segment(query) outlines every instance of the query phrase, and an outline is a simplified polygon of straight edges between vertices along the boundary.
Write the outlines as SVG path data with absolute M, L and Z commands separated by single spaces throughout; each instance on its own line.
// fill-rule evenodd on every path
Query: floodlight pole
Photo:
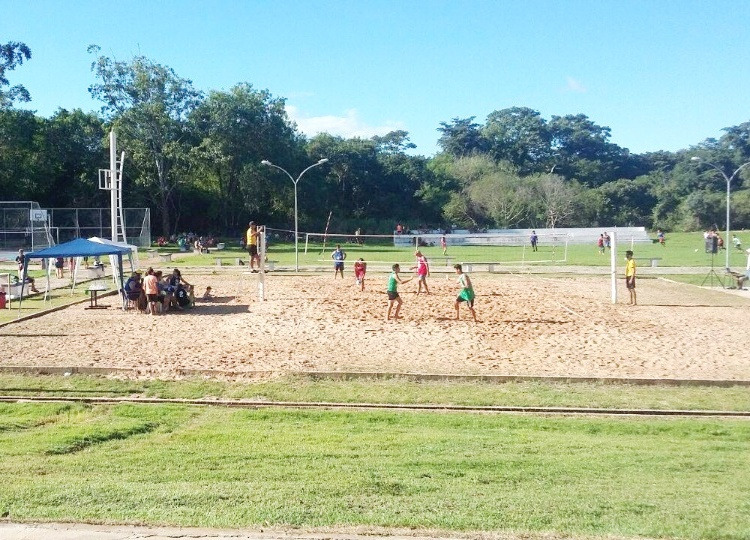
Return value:
M 693 156 L 690 160 L 697 163 L 704 163 L 717 171 L 722 175 L 726 182 L 726 233 L 724 245 L 725 249 L 725 266 L 726 270 L 730 269 L 729 259 L 730 245 L 730 196 L 731 184 L 734 179 L 741 170 L 750 164 L 750 161 L 740 165 L 729 177 L 724 171 L 724 170 L 715 164 L 702 159 L 701 157 Z
M 298 251 L 298 207 L 297 184 L 304 174 L 310 169 L 328 162 L 328 158 L 322 158 L 317 162 L 303 170 L 296 179 L 287 171 L 283 168 L 274 164 L 267 160 L 262 160 L 261 164 L 278 169 L 285 173 L 292 180 L 294 187 L 294 205 L 295 227 L 295 272 L 299 272 Z
M 117 202 L 118 198 L 117 187 L 117 159 L 116 136 L 114 129 L 110 131 L 110 173 L 110 193 L 111 225 L 111 241 L 118 241 L 117 222 Z

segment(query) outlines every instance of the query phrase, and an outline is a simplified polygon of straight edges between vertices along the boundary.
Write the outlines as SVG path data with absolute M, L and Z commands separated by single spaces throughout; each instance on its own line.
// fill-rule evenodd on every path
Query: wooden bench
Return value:
M 440 261 L 444 262 L 445 266 L 452 266 L 453 263 L 455 259 L 455 257 L 449 256 L 434 256 L 428 258 L 428 263 L 431 263 L 433 261 Z
M 634 260 L 639 261 L 649 261 L 649 266 L 652 267 L 658 267 L 658 261 L 662 260 L 662 258 L 660 257 L 634 257 Z

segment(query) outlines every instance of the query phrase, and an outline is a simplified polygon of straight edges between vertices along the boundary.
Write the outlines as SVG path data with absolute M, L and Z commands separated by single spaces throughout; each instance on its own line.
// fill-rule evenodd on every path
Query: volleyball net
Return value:
M 339 245 L 348 253 L 347 261 L 361 257 L 367 261 L 387 263 L 411 261 L 415 251 L 419 250 L 434 263 L 481 262 L 512 265 L 517 264 L 550 264 L 567 262 L 567 250 L 570 239 L 567 234 L 541 234 L 536 236 L 536 245 L 532 245 L 529 236 L 522 232 L 497 234 L 489 233 L 460 233 L 442 234 L 438 232 L 426 232 L 382 235 L 342 233 L 300 232 L 298 239 L 299 250 L 306 264 L 318 263 L 328 261 L 333 250 Z M 294 231 L 268 228 L 271 242 L 294 243 Z

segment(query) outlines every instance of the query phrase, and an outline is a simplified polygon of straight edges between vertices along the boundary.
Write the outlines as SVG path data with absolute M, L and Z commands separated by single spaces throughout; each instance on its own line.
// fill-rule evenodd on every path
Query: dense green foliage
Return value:
M 0 189 L 4 199 L 38 201 L 43 207 L 106 206 L 105 193 L 96 190 L 97 168 L 107 167 L 107 131 L 113 126 L 127 155 L 125 170 L 125 205 L 152 207 L 155 234 L 187 230 L 237 235 L 250 217 L 278 228 L 291 228 L 293 217 L 293 184 L 279 171 L 259 164 L 265 158 L 295 174 L 323 157 L 329 162 L 312 170 L 299 182 L 300 226 L 303 230 L 322 230 L 331 212 L 333 231 L 361 229 L 363 234 L 389 232 L 397 221 L 413 226 L 457 226 L 473 228 L 566 226 L 641 225 L 668 230 L 694 230 L 724 224 L 726 181 L 716 168 L 729 174 L 750 159 L 750 121 L 727 128 L 720 140 L 709 139 L 687 150 L 636 155 L 610 141 L 610 130 L 579 113 L 546 118 L 526 106 L 492 111 L 482 125 L 471 116 L 438 123 L 440 153 L 431 158 L 415 155 L 407 131 L 395 131 L 382 137 L 347 139 L 326 134 L 308 138 L 300 134 L 285 112 L 285 101 L 247 83 L 203 94 L 171 69 L 139 55 L 125 62 L 98 55 L 92 64 L 94 82 L 88 90 L 103 104 L 100 114 L 61 109 L 48 119 L 13 107 L 14 101 L 25 101 L 29 94 L 20 86 L 11 87 L 5 75 L 32 55 L 26 44 L 12 42 L 0 47 Z M 733 178 L 732 227 L 750 228 L 750 191 L 746 169 Z M 697 154 L 704 162 L 690 161 Z

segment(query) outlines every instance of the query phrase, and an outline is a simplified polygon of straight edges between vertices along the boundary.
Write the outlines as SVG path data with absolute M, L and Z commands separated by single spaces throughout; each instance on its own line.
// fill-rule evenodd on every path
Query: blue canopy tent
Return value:
M 96 257 L 106 255 L 111 255 L 116 256 L 117 260 L 119 280 L 123 309 L 126 307 L 126 300 L 123 291 L 124 287 L 123 274 L 123 255 L 131 252 L 130 248 L 116 245 L 106 244 L 95 242 L 82 238 L 78 238 L 68 242 L 26 254 L 24 261 L 23 275 L 19 306 L 20 311 L 23 294 L 23 289 L 26 284 L 28 263 L 30 259 L 50 259 L 76 257 Z M 47 289 L 49 292 L 49 282 Z

